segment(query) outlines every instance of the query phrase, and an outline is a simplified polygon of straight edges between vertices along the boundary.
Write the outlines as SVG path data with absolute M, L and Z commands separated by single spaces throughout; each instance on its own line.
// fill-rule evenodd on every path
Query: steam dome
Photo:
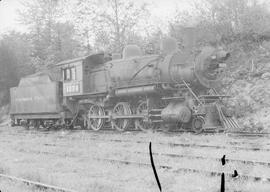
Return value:
M 161 45 L 161 49 L 162 53 L 168 54 L 177 50 L 177 42 L 175 38 L 169 37 L 164 39 L 163 38 Z
M 142 56 L 142 52 L 139 46 L 135 45 L 127 45 L 123 50 L 123 59 L 127 59 L 128 58 Z
M 121 59 L 121 54 L 119 53 L 112 53 L 112 60 L 116 60 Z

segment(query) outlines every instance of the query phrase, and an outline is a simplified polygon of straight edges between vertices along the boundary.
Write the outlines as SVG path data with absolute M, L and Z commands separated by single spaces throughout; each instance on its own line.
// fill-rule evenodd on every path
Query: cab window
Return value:
M 75 67 L 72 67 L 71 70 L 71 78 L 72 80 L 76 80 L 76 72 Z
M 64 68 L 63 71 L 63 80 L 65 81 L 76 80 L 76 71 L 75 67 L 67 67 L 69 68 Z

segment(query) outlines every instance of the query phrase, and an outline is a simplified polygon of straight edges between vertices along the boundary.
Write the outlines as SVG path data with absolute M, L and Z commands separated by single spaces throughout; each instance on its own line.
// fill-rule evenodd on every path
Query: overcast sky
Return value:
M 166 25 L 166 21 L 168 21 L 174 14 L 176 10 L 183 10 L 188 9 L 188 0 L 138 0 L 136 1 L 144 2 L 148 3 L 150 6 L 151 19 L 153 23 L 153 24 L 160 25 Z M 1 0 L 0 3 L 0 34 L 2 34 L 10 30 L 15 30 L 23 32 L 25 31 L 25 28 L 18 23 L 18 18 L 17 11 L 15 10 L 22 9 L 21 2 L 26 1 L 31 1 L 29 0 Z
M 8 30 L 10 30 L 14 29 L 19 30 L 20 28 L 17 23 L 16 20 L 17 16 L 16 11 L 16 9 L 20 8 L 20 0 L 1 0 L 0 3 L 0 33 L 2 33 Z

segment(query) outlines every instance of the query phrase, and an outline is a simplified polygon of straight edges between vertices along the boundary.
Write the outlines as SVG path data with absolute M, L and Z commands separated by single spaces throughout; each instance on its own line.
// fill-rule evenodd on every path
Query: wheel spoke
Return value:
M 154 125 L 152 123 L 146 122 L 145 123 L 144 119 L 138 119 L 134 121 L 136 122 L 135 123 L 136 129 L 139 129 L 143 131 L 146 131 L 154 128 Z M 144 102 L 141 102 L 138 106 L 136 112 L 139 115 L 147 115 L 148 111 L 147 113 L 148 108 L 147 104 L 144 100 Z
M 93 117 L 93 118 L 90 116 L 101 116 L 105 115 L 105 113 L 103 107 L 96 105 L 92 105 L 89 110 L 88 115 L 88 120 L 89 118 L 88 125 L 89 130 L 90 128 L 96 131 L 100 130 L 103 127 L 105 120 L 101 118 Z
M 125 115 L 129 115 L 131 114 L 131 110 L 129 104 L 125 102 L 121 102 L 119 103 L 114 107 L 113 112 L 114 115 L 120 115 L 118 116 Z M 126 130 L 129 125 L 130 121 L 129 119 L 119 118 L 121 119 L 116 119 L 112 120 L 112 127 L 118 130 L 118 131 L 122 131 Z

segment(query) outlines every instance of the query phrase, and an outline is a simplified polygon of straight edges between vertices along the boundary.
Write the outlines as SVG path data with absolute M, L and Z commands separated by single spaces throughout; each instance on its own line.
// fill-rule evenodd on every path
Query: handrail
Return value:
M 202 103 L 198 97 L 197 96 L 188 85 L 184 80 L 182 80 L 186 87 L 187 87 L 189 91 L 193 96 L 194 98 L 195 96 L 195 99 L 200 103 L 198 104 L 202 105 Z

